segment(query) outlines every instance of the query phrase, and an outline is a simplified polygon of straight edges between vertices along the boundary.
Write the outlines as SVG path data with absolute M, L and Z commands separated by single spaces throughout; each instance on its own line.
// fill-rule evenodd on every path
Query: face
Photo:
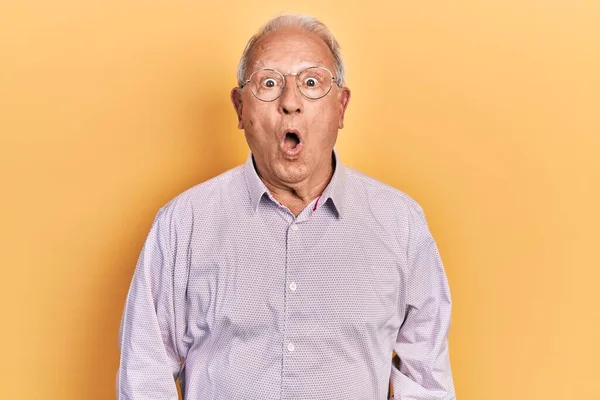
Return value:
M 252 152 L 261 177 L 276 185 L 291 186 L 319 178 L 319 174 L 329 172 L 332 152 L 337 136 L 338 129 L 343 128 L 343 119 L 350 95 L 349 88 L 339 88 L 335 83 L 328 94 L 320 99 L 314 100 L 303 97 L 298 88 L 295 76 L 285 76 L 285 89 L 279 98 L 271 102 L 263 102 L 254 96 L 250 87 L 232 89 L 231 97 L 238 116 L 238 127 L 244 130 L 247 142 Z M 316 34 L 297 28 L 281 28 L 264 36 L 255 44 L 248 63 L 246 79 L 256 70 L 264 68 L 274 69 L 284 74 L 299 72 L 307 67 L 320 66 L 325 67 L 335 75 L 334 60 L 329 48 Z

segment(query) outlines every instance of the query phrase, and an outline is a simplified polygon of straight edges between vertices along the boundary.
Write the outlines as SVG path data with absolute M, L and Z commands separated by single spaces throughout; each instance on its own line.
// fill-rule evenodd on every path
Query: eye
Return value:
M 275 79 L 271 78 L 267 78 L 263 80 L 263 85 L 268 88 L 272 88 L 276 86 L 277 85 L 277 81 Z
M 304 82 L 307 87 L 314 87 L 318 85 L 318 81 L 317 79 L 313 77 L 308 77 L 310 78 L 306 78 Z

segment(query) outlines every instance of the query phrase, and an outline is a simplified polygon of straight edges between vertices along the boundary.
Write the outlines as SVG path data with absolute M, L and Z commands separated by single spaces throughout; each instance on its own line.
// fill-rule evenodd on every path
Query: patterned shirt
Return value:
M 447 341 L 451 312 L 451 297 L 442 262 L 420 206 L 410 196 L 342 165 L 334 151 L 335 169 L 332 179 L 320 197 L 312 201 L 297 217 L 272 196 L 255 171 L 252 154 L 246 163 L 184 192 L 159 209 L 139 258 L 128 293 L 119 332 L 120 364 L 117 379 L 118 400 L 177 400 L 175 379 L 179 378 L 185 400 L 324 400 L 329 399 L 386 400 L 390 378 L 397 400 L 455 399 Z M 393 350 L 400 356 L 392 361 Z

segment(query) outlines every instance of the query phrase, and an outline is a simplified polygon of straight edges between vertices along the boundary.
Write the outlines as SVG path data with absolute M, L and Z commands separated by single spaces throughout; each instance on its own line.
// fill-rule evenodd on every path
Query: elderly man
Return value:
M 351 95 L 344 83 L 344 70 L 337 42 L 323 24 L 312 17 L 287 15 L 272 19 L 249 41 L 239 65 L 238 86 L 231 91 L 231 99 L 251 152 L 245 164 L 179 194 L 158 212 L 138 262 L 129 291 L 119 333 L 121 354 L 117 385 L 118 399 L 177 400 L 175 379 L 179 378 L 185 400 L 248 399 L 252 400 L 291 399 L 387 399 L 390 378 L 396 399 L 455 399 L 447 342 L 451 308 L 450 294 L 442 263 L 420 206 L 407 195 L 343 165 L 334 147 Z

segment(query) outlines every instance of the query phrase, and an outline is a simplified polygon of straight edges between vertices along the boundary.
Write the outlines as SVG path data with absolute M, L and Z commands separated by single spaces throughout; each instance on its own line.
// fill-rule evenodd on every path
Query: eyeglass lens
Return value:
M 331 74 L 327 69 L 319 67 L 311 67 L 300 72 L 296 77 L 296 82 L 297 86 L 303 95 L 311 99 L 318 99 L 325 96 L 331 89 L 333 82 L 333 78 Z M 249 84 L 254 95 L 261 100 L 266 101 L 272 101 L 278 98 L 282 93 L 285 83 L 285 79 L 284 75 L 277 71 L 269 69 L 263 69 L 255 72 L 251 75 Z

